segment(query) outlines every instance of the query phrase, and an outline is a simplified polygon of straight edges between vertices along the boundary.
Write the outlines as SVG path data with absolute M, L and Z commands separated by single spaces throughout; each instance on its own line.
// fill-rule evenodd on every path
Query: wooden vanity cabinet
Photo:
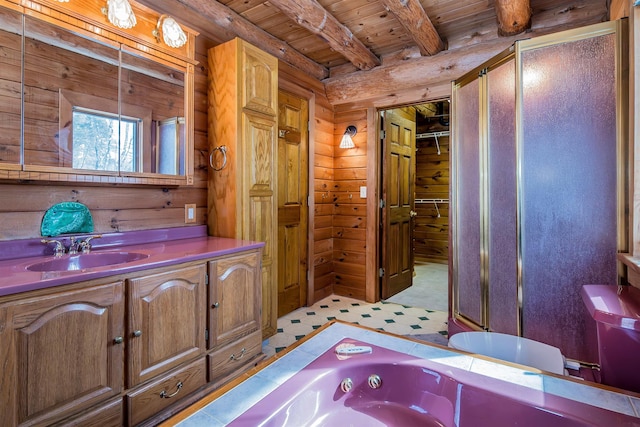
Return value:
M 261 351 L 261 249 L 251 249 L 237 253 L 119 276 L 67 285 L 0 298 L 0 387 L 3 397 L 0 401 L 0 424 L 11 426 L 56 425 L 93 426 L 153 425 L 186 406 L 253 365 Z
M 209 381 L 217 381 L 240 368 L 253 358 L 261 353 L 262 334 L 261 329 L 261 294 L 262 286 L 261 261 L 262 255 L 260 249 L 236 255 L 209 261 L 209 297 L 208 318 L 209 336 L 208 349 L 212 351 L 208 354 L 209 370 Z
M 0 386 L 3 396 L 0 406 L 0 419 L 3 425 L 49 425 L 120 394 L 123 390 L 124 346 L 124 286 L 122 280 L 97 285 L 84 289 L 77 289 L 47 294 L 38 294 L 0 304 L 0 364 L 2 371 Z
M 128 314 L 127 345 L 128 366 L 127 387 L 130 388 L 171 369 L 204 353 L 205 349 L 205 340 L 206 268 L 203 264 L 127 279 Z

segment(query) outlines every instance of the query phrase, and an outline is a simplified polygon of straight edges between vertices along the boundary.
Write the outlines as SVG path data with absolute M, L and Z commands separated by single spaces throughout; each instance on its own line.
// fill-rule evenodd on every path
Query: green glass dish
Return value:
M 45 237 L 57 236 L 62 234 L 79 233 L 86 233 L 93 232 L 94 227 L 93 220 L 88 208 L 83 204 L 76 202 L 62 202 L 53 206 L 46 211 L 41 224 L 41 235 Z

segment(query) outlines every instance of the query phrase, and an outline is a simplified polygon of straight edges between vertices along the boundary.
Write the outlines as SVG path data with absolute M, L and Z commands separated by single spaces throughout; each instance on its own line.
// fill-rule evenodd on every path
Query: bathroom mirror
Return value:
M 0 166 L 7 168 L 19 168 L 21 161 L 20 133 L 21 129 L 21 88 L 22 34 L 22 15 L 15 11 L 0 7 L 0 43 L 2 47 L 2 53 L 0 61 Z
M 156 57 L 150 49 L 138 50 L 142 45 L 116 41 L 102 36 L 102 31 L 89 32 L 70 26 L 0 7 L 0 46 L 7 53 L 0 58 L 0 115 L 2 130 L 0 138 L 0 169 L 15 169 L 23 171 L 21 177 L 32 179 L 96 182 L 105 182 L 104 177 L 110 177 L 107 182 L 163 184 L 170 185 L 191 184 L 193 179 L 193 151 L 188 132 L 192 91 L 192 66 L 161 53 Z
M 118 127 L 118 89 L 119 47 L 98 42 L 82 37 L 64 29 L 25 15 L 24 60 L 24 165 L 29 170 L 69 168 L 117 173 L 119 160 L 118 151 L 119 142 Z M 102 117 L 102 121 L 96 119 Z

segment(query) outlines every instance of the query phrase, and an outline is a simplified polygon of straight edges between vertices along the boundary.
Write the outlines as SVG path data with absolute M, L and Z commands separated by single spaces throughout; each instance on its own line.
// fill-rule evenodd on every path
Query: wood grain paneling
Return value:
M 418 214 L 414 221 L 414 246 L 415 256 L 417 260 L 447 264 L 448 260 L 449 203 L 437 203 L 437 210 L 435 203 L 415 203 L 415 209 Z M 418 139 L 416 143 L 417 152 L 416 161 L 416 176 L 415 199 L 449 199 L 449 136 L 438 137 L 438 143 L 440 147 L 440 154 L 438 154 L 434 138 L 428 138 Z
M 365 299 L 366 265 L 366 206 L 367 198 L 360 198 L 360 187 L 366 186 L 367 145 L 367 110 L 354 110 L 337 113 L 335 117 L 334 136 L 334 168 L 333 201 L 334 205 L 332 231 L 334 241 L 333 250 L 335 278 L 334 293 L 340 295 L 361 299 Z M 339 145 L 346 128 L 349 124 L 356 126 L 358 132 L 353 139 L 356 147 L 352 149 L 340 149 Z

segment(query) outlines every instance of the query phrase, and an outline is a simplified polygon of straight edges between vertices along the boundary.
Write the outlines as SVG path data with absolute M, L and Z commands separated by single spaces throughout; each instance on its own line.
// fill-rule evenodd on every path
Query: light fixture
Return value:
M 69 0 L 55 0 L 62 3 L 70 2 L 69 1 Z
M 356 135 L 357 131 L 356 127 L 352 125 L 351 125 L 346 128 L 346 129 L 339 146 L 340 148 L 347 149 L 355 148 L 355 145 L 353 141 L 352 137 Z
M 186 35 L 178 23 L 172 17 L 165 15 L 161 15 L 159 18 L 156 26 L 152 33 L 156 38 L 157 42 L 160 42 L 160 27 L 162 30 L 162 38 L 167 45 L 174 48 L 181 48 L 187 41 L 187 37 Z
M 137 22 L 136 18 L 131 6 L 127 0 L 107 0 L 107 7 L 102 9 L 103 14 L 105 14 L 110 22 L 117 27 L 124 29 L 128 29 L 134 27 Z

